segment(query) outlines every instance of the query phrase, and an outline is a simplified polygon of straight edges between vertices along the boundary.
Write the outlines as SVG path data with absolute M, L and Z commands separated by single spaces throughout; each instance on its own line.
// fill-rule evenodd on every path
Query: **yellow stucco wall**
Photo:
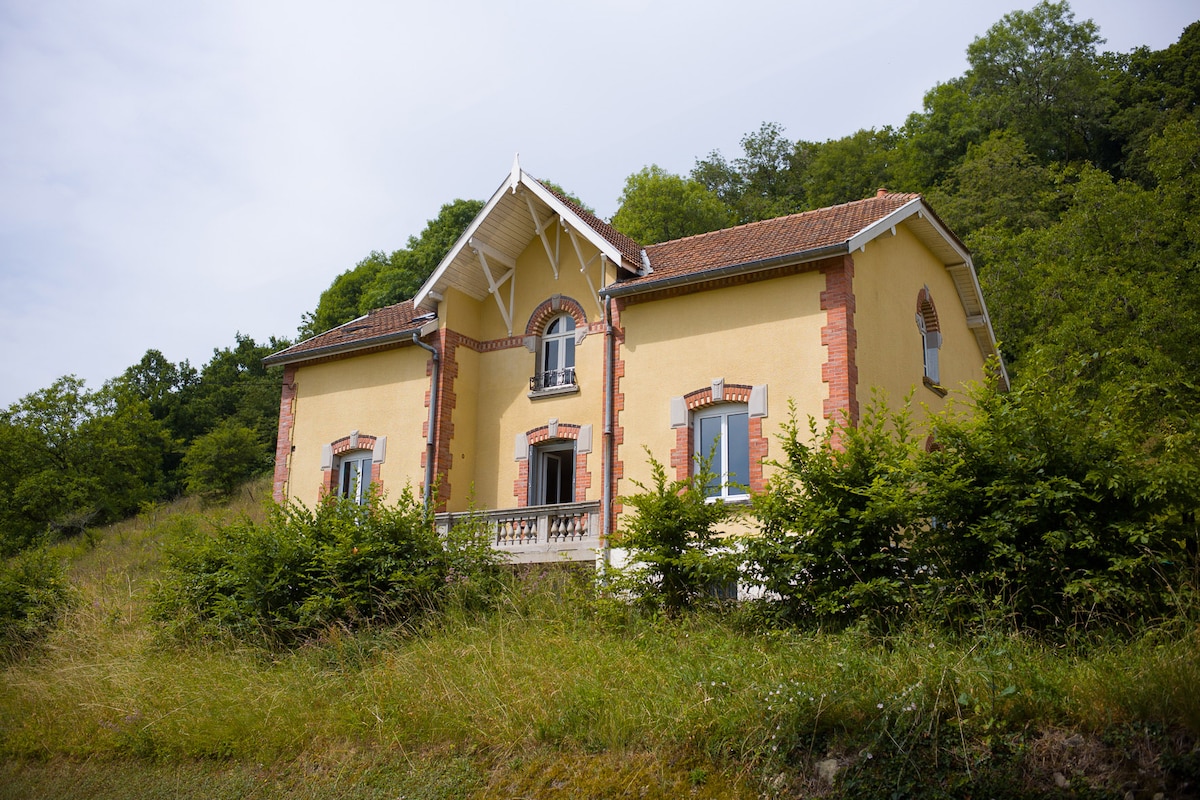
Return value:
M 519 504 L 513 490 L 521 466 L 514 458 L 515 436 L 547 424 L 554 417 L 562 424 L 593 425 L 593 451 L 587 459 L 592 482 L 585 499 L 601 499 L 604 339 L 603 333 L 589 333 L 575 350 L 578 393 L 530 399 L 529 378 L 535 373 L 537 356 L 522 345 L 479 353 L 466 347 L 458 347 L 459 374 L 455 385 L 454 436 L 450 443 L 454 461 L 448 476 L 450 491 L 447 507 L 449 511 L 465 511 L 472 496 L 476 505 L 483 508 L 510 508 Z M 577 300 L 591 323 L 603 318 L 591 287 L 580 270 L 573 246 L 564 231 L 561 241 L 561 262 L 557 281 L 541 241 L 535 237 L 518 259 L 512 320 L 514 337 L 523 337 L 531 315 L 540 304 L 557 294 Z M 483 343 L 509 337 L 509 332 L 493 296 L 479 301 L 449 289 L 438 312 L 444 326 Z M 598 257 L 588 267 L 595 288 L 600 289 L 601 267 Z M 598 251 L 580 239 L 585 262 Z M 505 303 L 509 298 L 507 283 L 502 288 Z
M 933 412 L 942 408 L 947 400 L 923 384 L 923 344 L 916 320 L 918 293 L 928 285 L 938 315 L 943 341 L 939 357 L 941 385 L 952 394 L 960 393 L 965 383 L 982 380 L 985 360 L 973 333 L 966 326 L 966 315 L 949 272 L 902 223 L 894 236 L 887 233 L 867 244 L 865 252 L 854 253 L 855 272 L 854 287 L 856 301 L 857 361 L 859 372 L 858 400 L 864 409 L 875 386 L 886 392 L 890 405 L 897 406 L 910 391 L 916 403 L 925 403 Z
M 321 462 L 322 447 L 357 430 L 363 435 L 387 438 L 386 460 L 381 466 L 380 478 L 388 495 L 394 498 L 409 483 L 416 492 L 423 479 L 421 457 L 425 449 L 422 427 L 428 412 L 424 404 L 428 381 L 426 374 L 428 352 L 413 346 L 403 346 L 396 349 L 308 366 L 301 366 L 296 373 L 296 411 L 292 434 L 293 450 L 287 496 L 311 506 L 319 500 L 322 477 Z
M 825 286 L 825 277 L 814 270 L 779 278 L 631 305 L 623 311 L 625 376 L 620 387 L 626 402 L 619 421 L 624 430 L 624 479 L 619 483 L 618 495 L 636 492 L 632 479 L 649 482 L 650 471 L 642 445 L 646 445 L 657 460 L 668 465 L 677 434 L 670 426 L 670 398 L 710 386 L 714 378 L 730 383 L 768 386 L 768 415 L 762 422 L 771 457 L 778 455 L 777 434 L 788 417 L 788 399 L 795 401 L 798 419 L 806 426 L 809 414 L 821 421 L 827 388 L 821 379 L 821 367 L 827 356 L 819 333 L 827 318 L 818 299 Z

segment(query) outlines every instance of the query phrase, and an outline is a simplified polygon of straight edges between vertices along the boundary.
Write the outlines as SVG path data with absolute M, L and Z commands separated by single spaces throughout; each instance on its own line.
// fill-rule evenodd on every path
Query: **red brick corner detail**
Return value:
M 859 418 L 859 405 L 857 397 L 858 371 L 856 363 L 857 336 L 854 322 L 855 304 L 853 289 L 854 265 L 852 257 L 844 255 L 838 263 L 819 268 L 826 280 L 826 289 L 820 295 L 821 309 L 825 311 L 827 323 L 821 330 L 821 342 L 827 349 L 827 359 L 821 368 L 822 381 L 828 385 L 828 396 L 823 405 L 824 417 L 833 425 L 857 425 Z M 832 444 L 840 448 L 841 438 L 836 428 L 832 434 Z
M 295 421 L 296 395 L 296 387 L 295 382 L 296 366 L 290 364 L 284 367 L 279 415 L 278 433 L 273 484 L 273 498 L 276 503 L 282 503 L 286 501 L 292 449 L 292 433 Z

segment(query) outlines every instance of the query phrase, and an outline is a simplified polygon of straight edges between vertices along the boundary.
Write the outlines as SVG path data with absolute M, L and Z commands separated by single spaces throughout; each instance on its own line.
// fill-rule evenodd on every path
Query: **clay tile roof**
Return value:
M 604 239 L 617 248 L 635 269 L 639 269 L 641 265 L 641 247 L 635 240 L 621 233 L 607 223 L 581 207 L 576 203 L 545 184 L 537 182 L 567 206 Z
M 871 198 L 684 238 L 646 247 L 652 271 L 648 276 L 623 280 L 622 287 L 691 275 L 700 275 L 711 270 L 787 257 L 845 243 L 856 234 L 921 195 L 907 193 L 883 193 Z
M 425 313 L 415 314 L 411 299 L 400 303 L 371 311 L 364 316 L 317 335 L 267 357 L 263 362 L 269 365 L 304 361 L 354 350 L 358 350 L 396 343 L 407 339 L 433 317 Z

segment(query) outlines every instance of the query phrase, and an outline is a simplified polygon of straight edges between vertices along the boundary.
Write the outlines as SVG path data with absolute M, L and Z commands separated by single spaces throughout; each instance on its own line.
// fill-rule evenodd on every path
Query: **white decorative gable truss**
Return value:
M 519 161 L 514 159 L 511 173 L 460 237 L 414 298 L 414 306 L 434 310 L 450 286 L 479 301 L 491 294 L 511 337 L 514 333 L 513 314 L 517 275 L 517 260 L 535 236 L 540 239 L 556 281 L 564 268 L 578 268 L 586 279 L 598 309 L 602 312 L 600 293 L 609 261 L 632 275 L 644 274 L 643 263 L 634 263 L 567 204 L 520 168 Z M 597 251 L 585 260 L 585 241 Z

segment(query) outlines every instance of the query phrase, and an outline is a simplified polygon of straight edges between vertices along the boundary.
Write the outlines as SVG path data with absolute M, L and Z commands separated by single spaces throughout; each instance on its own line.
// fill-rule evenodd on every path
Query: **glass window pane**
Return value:
M 744 487 L 749 485 L 749 449 L 748 412 L 728 415 L 727 451 L 728 463 L 728 472 L 726 480 L 728 494 L 741 494 L 747 491 Z
M 548 340 L 545 344 L 545 356 L 543 366 L 543 371 L 553 371 L 559 369 L 559 342 L 556 340 Z
M 564 358 L 563 369 L 575 367 L 575 343 L 573 339 L 568 338 L 563 341 L 563 352 Z
M 723 470 L 723 462 L 721 450 L 717 445 L 720 439 L 721 429 L 721 417 L 717 416 L 699 418 L 697 429 L 697 456 L 702 459 L 712 458 L 711 469 L 715 476 L 707 485 L 707 495 L 712 496 L 720 494 L 720 475 Z
M 559 318 L 553 320 L 547 328 L 546 335 L 551 335 L 555 334 L 559 332 L 562 320 Z
M 561 318 L 562 326 L 562 330 L 565 332 L 569 332 L 574 331 L 575 327 L 576 327 L 574 318 L 568 315 Z

